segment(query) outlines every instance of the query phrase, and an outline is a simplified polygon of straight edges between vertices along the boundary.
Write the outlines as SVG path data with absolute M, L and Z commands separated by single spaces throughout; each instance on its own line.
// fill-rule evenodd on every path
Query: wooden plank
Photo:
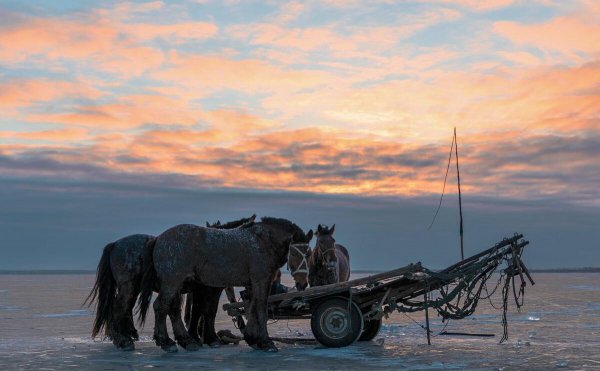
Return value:
M 273 295 L 269 296 L 268 301 L 269 304 L 285 301 L 304 300 L 309 300 L 324 296 L 332 295 L 344 292 L 355 286 L 359 286 L 379 281 L 380 280 L 396 277 L 403 280 L 405 274 L 418 272 L 421 271 L 421 263 L 415 263 L 390 271 L 385 272 L 345 282 L 309 288 L 303 291 L 297 291 Z M 237 308 L 245 306 L 245 302 L 236 302 L 238 303 L 225 304 L 222 309 Z

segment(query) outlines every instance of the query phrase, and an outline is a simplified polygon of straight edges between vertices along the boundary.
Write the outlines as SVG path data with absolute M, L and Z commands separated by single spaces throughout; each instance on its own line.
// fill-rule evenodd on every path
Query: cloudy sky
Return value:
M 451 0 L 439 1 L 318 0 L 305 2 L 212 0 L 153 2 L 69 1 L 0 1 L 0 233 L 0 269 L 93 268 L 104 243 L 134 232 L 158 233 L 176 223 L 243 217 L 253 213 L 289 217 L 308 229 L 318 223 L 337 223 L 338 240 L 349 246 L 355 268 L 384 269 L 419 259 L 440 267 L 456 261 L 456 190 L 451 185 L 440 219 L 431 231 L 426 231 L 442 187 L 453 128 L 457 126 L 469 247 L 472 254 L 517 231 L 527 232 L 533 246 L 528 264 L 535 267 L 600 266 L 600 3 L 592 0 L 570 1 Z M 397 261 L 373 257 L 392 253 Z

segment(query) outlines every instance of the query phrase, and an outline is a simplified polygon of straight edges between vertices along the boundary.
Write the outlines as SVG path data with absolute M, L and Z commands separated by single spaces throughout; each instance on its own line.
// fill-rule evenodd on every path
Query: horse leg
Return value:
M 139 290 L 133 291 L 128 300 L 127 313 L 127 331 L 130 338 L 135 341 L 139 340 L 139 335 L 134 323 L 133 312 L 137 297 L 139 293 Z
M 202 317 L 202 314 L 204 311 L 201 300 L 203 296 L 199 288 L 194 288 L 192 293 L 187 294 L 186 307 L 186 317 L 187 331 L 190 336 L 196 341 L 200 344 L 202 344 L 203 340 L 199 333 L 199 323 Z
M 181 316 L 181 295 L 176 295 L 171 302 L 169 313 L 170 318 L 175 338 L 178 344 L 185 349 L 189 351 L 195 351 L 199 349 L 198 343 L 189 335 L 186 329 Z
M 133 340 L 130 336 L 129 325 L 129 318 L 130 312 L 128 312 L 130 300 L 133 295 L 133 286 L 129 283 L 124 283 L 126 284 L 119 285 L 113 308 L 113 320 L 111 324 L 111 329 L 110 333 L 114 345 L 118 348 L 124 350 L 134 350 Z
M 258 321 L 256 315 L 256 301 L 254 300 L 255 296 L 252 287 L 246 287 L 246 292 L 249 293 L 249 301 L 248 306 L 246 310 L 246 316 L 247 322 L 245 326 L 245 330 L 243 331 L 244 339 L 248 345 L 256 349 L 257 349 L 258 335 Z
M 171 303 L 178 294 L 171 292 L 169 292 L 161 287 L 161 289 L 153 305 L 155 316 L 154 339 L 157 346 L 159 346 L 164 350 L 168 352 L 177 352 L 177 348 L 176 344 L 168 335 L 166 322 L 167 316 L 170 311 Z M 163 285 L 163 287 L 168 287 L 167 285 Z
M 257 323 L 257 344 L 259 349 L 276 352 L 277 349 L 273 342 L 268 338 L 267 323 L 268 318 L 267 305 L 267 301 L 271 285 L 271 280 L 267 281 L 260 281 L 253 284 L 253 296 L 250 302 L 254 301 L 255 316 Z
M 211 287 L 207 287 L 207 294 L 204 307 L 205 311 L 203 314 L 203 319 L 204 337 L 205 343 L 212 347 L 216 347 L 221 344 L 221 340 L 216 333 L 215 328 L 215 320 L 219 305 L 219 302 L 223 288 Z

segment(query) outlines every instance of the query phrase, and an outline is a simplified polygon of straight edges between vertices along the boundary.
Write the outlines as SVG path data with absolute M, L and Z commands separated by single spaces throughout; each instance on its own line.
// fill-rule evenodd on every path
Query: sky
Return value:
M 390 269 L 418 260 L 440 268 L 457 261 L 457 203 L 454 168 L 450 173 L 442 210 L 434 227 L 427 231 L 442 189 L 453 129 L 457 128 L 463 193 L 467 252 L 475 253 L 516 232 L 525 233 L 532 243 L 526 262 L 537 268 L 600 266 L 600 2 L 591 0 L 571 1 L 450 0 L 434 1 L 340 0 L 291 1 L 211 0 L 151 2 L 76 1 L 0 1 L 0 239 L 0 269 L 93 269 L 105 244 L 131 233 L 158 233 L 175 224 L 235 219 L 253 214 L 287 217 L 306 229 L 336 223 L 336 239 L 349 248 L 354 269 Z

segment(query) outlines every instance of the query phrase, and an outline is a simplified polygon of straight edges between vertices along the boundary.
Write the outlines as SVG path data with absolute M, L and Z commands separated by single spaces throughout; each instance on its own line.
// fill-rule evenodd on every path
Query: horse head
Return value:
M 332 237 L 335 229 L 335 224 L 330 228 L 319 224 L 316 233 L 317 238 L 316 245 L 313 252 L 313 258 L 314 264 L 322 269 L 326 269 L 331 274 L 335 274 L 337 271 L 338 260 L 335 251 L 335 239 Z
M 298 226 L 289 220 L 269 217 L 263 217 L 260 222 L 253 225 L 250 229 L 259 235 L 264 236 L 261 238 L 269 240 L 270 249 L 277 257 L 278 268 L 285 264 L 288 258 L 289 251 L 291 246 L 298 243 L 304 243 L 312 238 L 312 231 L 309 233 L 311 238 Z
M 298 291 L 302 291 L 306 289 L 308 285 L 308 260 L 311 255 L 311 249 L 309 243 L 313 236 L 313 232 L 311 228 L 304 238 L 297 238 L 298 241 L 292 243 L 289 250 L 287 267 L 295 281 L 295 286 Z

